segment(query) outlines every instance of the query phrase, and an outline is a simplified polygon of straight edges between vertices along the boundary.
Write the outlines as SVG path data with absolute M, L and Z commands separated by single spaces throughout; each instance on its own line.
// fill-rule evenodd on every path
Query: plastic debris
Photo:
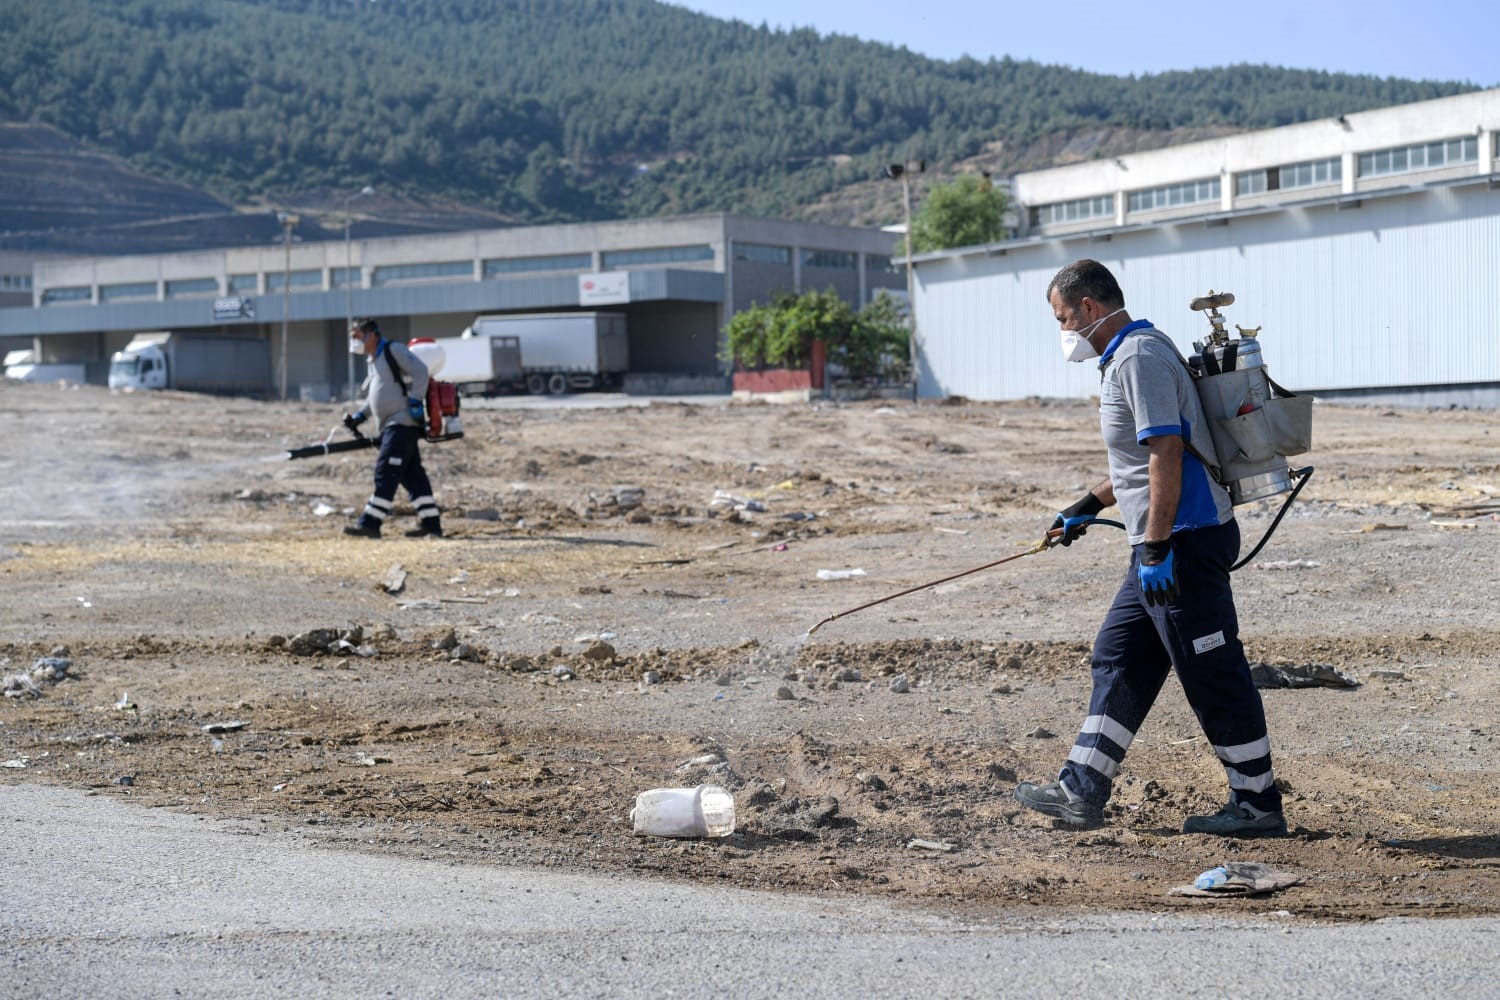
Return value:
M 816 574 L 817 579 L 821 581 L 829 581 L 842 580 L 866 576 L 866 571 L 861 568 L 839 570 L 827 569 L 819 569 Z
M 910 849 L 930 851 L 942 853 L 951 853 L 957 850 L 957 846 L 950 843 L 914 838 L 907 843 L 906 847 Z
M 1200 875 L 1194 885 L 1185 885 L 1172 888 L 1168 894 L 1211 898 L 1218 898 L 1266 895 L 1301 883 L 1302 877 L 1293 873 L 1275 869 L 1263 863 L 1226 861 L 1219 866 Z
M 201 727 L 202 732 L 210 734 L 220 734 L 236 732 L 245 728 L 249 725 L 249 721 L 237 720 L 227 722 L 206 724 Z

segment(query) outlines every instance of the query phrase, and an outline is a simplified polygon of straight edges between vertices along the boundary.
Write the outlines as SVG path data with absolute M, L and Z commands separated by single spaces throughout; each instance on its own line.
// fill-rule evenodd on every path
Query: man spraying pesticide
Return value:
M 1132 548 L 1131 564 L 1094 643 L 1092 707 L 1056 781 L 1019 783 L 1014 795 L 1022 804 L 1072 825 L 1091 825 L 1100 821 L 1116 772 L 1172 667 L 1229 778 L 1229 802 L 1215 814 L 1187 818 L 1183 831 L 1228 836 L 1283 835 L 1287 829 L 1272 768 L 1263 707 L 1244 656 L 1228 575 L 1258 554 L 1314 471 L 1311 467 L 1290 470 L 1286 459 L 1311 447 L 1311 397 L 1290 393 L 1270 379 L 1262 363 L 1256 328 L 1230 338 L 1218 309 L 1235 301 L 1227 292 L 1193 299 L 1191 309 L 1206 312 L 1212 331 L 1188 360 L 1147 320 L 1131 321 L 1114 275 L 1096 261 L 1082 259 L 1060 270 L 1048 288 L 1048 300 L 1059 323 L 1062 352 L 1070 363 L 1097 358 L 1101 376 L 1100 413 L 1111 475 L 1056 517 L 1041 541 L 1022 552 L 825 617 L 807 631 L 885 602 L 1074 541 L 1097 525 L 1126 529 Z M 1287 499 L 1254 550 L 1232 566 L 1241 541 L 1232 506 L 1285 493 Z M 1117 503 L 1126 523 L 1100 519 L 1098 513 Z
M 342 418 L 345 426 L 358 437 L 362 437 L 358 428 L 373 414 L 379 431 L 379 451 L 374 470 L 374 490 L 356 524 L 343 527 L 345 535 L 379 539 L 383 524 L 390 515 L 398 485 L 407 489 L 418 516 L 418 526 L 406 532 L 408 537 L 442 537 L 440 515 L 427 474 L 421 462 L 419 444 L 428 421 L 423 399 L 428 396 L 429 368 L 409 347 L 384 339 L 374 319 L 357 320 L 349 332 L 351 353 L 364 354 L 368 360 L 368 373 L 362 387 L 367 393 L 365 407 Z
M 1186 696 L 1228 777 L 1228 802 L 1213 815 L 1187 817 L 1183 832 L 1229 836 L 1283 835 L 1288 831 L 1273 770 L 1264 710 L 1240 642 L 1230 574 L 1241 541 L 1232 505 L 1290 489 L 1263 470 L 1221 486 L 1220 474 L 1262 461 L 1286 471 L 1284 455 L 1295 453 L 1299 445 L 1279 441 L 1266 411 L 1271 396 L 1251 330 L 1241 342 L 1247 365 L 1236 373 L 1243 397 L 1215 402 L 1209 415 L 1197 382 L 1235 368 L 1235 351 L 1214 340 L 1187 364 L 1171 341 L 1148 321 L 1131 319 L 1115 276 L 1096 260 L 1079 260 L 1059 270 L 1046 294 L 1059 325 L 1063 357 L 1076 364 L 1096 358 L 1101 377 L 1100 416 L 1110 475 L 1053 520 L 1064 546 L 1081 537 L 1105 507 L 1119 505 L 1132 548 L 1131 563 L 1094 642 L 1092 661 L 1093 688 L 1088 715 L 1057 779 L 1046 783 L 1020 782 L 1013 794 L 1022 804 L 1074 826 L 1099 823 L 1114 777 L 1170 670 L 1175 668 Z M 1194 307 L 1210 309 L 1216 333 L 1223 333 L 1215 308 L 1233 301 L 1232 296 L 1211 296 Z M 1301 397 L 1295 406 L 1276 406 L 1277 419 L 1310 413 Z M 1311 431 L 1300 435 L 1303 451 Z

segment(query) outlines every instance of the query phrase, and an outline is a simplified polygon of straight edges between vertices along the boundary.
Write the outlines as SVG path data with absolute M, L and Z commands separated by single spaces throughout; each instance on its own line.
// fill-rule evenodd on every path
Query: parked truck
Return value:
M 514 336 L 469 336 L 443 338 L 434 341 L 443 351 L 445 357 L 443 379 L 455 385 L 465 393 L 485 395 L 524 388 L 519 339 Z
M 7 352 L 4 358 L 4 377 L 25 382 L 71 382 L 80 384 L 86 381 L 86 366 L 82 363 L 40 363 L 35 360 L 35 352 L 29 348 Z
M 628 368 L 628 345 L 625 315 L 621 313 L 581 312 L 573 313 L 497 315 L 477 317 L 459 339 L 491 338 L 498 336 L 515 337 L 519 344 L 523 387 L 532 394 L 561 394 L 574 389 L 587 389 L 617 385 Z
M 269 394 L 273 385 L 268 341 L 255 338 L 173 332 L 154 332 L 137 334 L 123 350 L 115 353 L 111 360 L 108 384 L 111 389 L 144 390 L 169 389 L 226 394 L 261 396 Z

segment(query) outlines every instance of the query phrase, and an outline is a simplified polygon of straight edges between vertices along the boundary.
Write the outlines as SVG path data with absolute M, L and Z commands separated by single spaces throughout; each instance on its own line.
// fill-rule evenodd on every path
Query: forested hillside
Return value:
M 845 184 L 870 178 L 883 162 L 910 157 L 951 164 L 1001 140 L 1012 146 L 1064 129 L 1095 124 L 1156 129 L 1218 125 L 1261 127 L 1456 93 L 1467 86 L 1245 66 L 1121 79 L 1014 60 L 940 62 L 884 45 L 724 21 L 646 0 L 0 0 L 0 119 L 44 122 L 146 170 L 236 202 L 291 191 L 379 184 L 383 189 L 457 199 L 518 218 L 556 220 L 715 210 L 786 214 Z

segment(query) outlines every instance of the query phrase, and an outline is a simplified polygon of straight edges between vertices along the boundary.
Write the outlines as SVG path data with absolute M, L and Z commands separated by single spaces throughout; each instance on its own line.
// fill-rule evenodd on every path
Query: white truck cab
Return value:
M 167 369 L 167 358 L 163 346 L 171 334 L 163 332 L 136 335 L 124 349 L 114 354 L 111 361 L 108 382 L 109 389 L 140 390 L 152 390 L 166 388 L 168 384 Z

